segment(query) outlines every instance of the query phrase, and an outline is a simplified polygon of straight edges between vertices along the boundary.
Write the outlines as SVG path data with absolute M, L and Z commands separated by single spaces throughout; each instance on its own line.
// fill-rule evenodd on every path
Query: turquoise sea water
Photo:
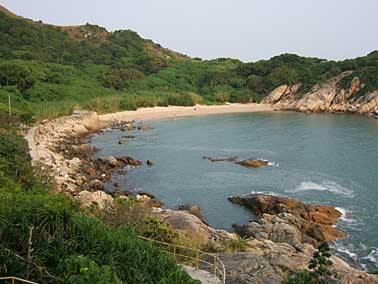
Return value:
M 246 209 L 228 202 L 227 196 L 252 192 L 262 192 L 291 197 L 317 204 L 329 204 L 341 208 L 345 214 L 337 224 L 350 235 L 348 239 L 334 243 L 335 253 L 352 263 L 374 270 L 378 268 L 378 120 L 358 116 L 344 115 L 307 115 L 295 113 L 256 113 L 195 117 L 147 122 L 155 129 L 148 131 L 131 131 L 136 135 L 136 139 L 129 139 L 127 145 L 118 145 L 118 139 L 126 133 L 118 130 L 107 132 L 94 136 L 91 143 L 101 149 L 99 156 L 118 155 L 128 155 L 143 161 L 150 159 L 154 162 L 154 166 L 129 169 L 124 173 L 115 175 L 113 182 L 120 182 L 125 190 L 142 190 L 152 192 L 169 207 L 189 203 L 201 205 L 204 216 L 212 226 L 230 230 L 233 223 L 246 223 L 254 216 Z M 265 159 L 272 162 L 271 166 L 255 169 L 247 168 L 228 162 L 212 163 L 202 158 L 204 156 L 238 156 L 242 159 L 255 158 Z

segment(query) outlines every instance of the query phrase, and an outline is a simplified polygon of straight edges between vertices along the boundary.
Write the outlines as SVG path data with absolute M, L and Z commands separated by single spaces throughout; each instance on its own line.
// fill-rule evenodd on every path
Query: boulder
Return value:
M 173 227 L 175 229 L 180 231 L 192 239 L 204 243 L 209 243 L 207 242 L 217 241 L 236 240 L 237 238 L 235 234 L 232 234 L 222 230 L 217 230 L 211 227 L 206 224 L 198 217 L 184 211 L 176 211 L 169 209 L 162 211 L 159 215 L 162 220 Z
M 89 187 L 94 190 L 102 190 L 104 189 L 104 185 L 103 182 L 99 181 L 101 180 L 96 179 L 89 182 Z
M 127 140 L 123 139 L 122 139 L 118 141 L 118 144 L 122 145 L 123 144 L 127 144 Z
M 229 201 L 245 206 L 258 216 L 262 216 L 263 212 L 272 215 L 276 215 L 280 213 L 289 213 L 296 217 L 302 218 L 306 220 L 322 224 L 333 225 L 337 219 L 341 217 L 342 213 L 332 206 L 324 205 L 310 205 L 298 200 L 285 197 L 280 197 L 272 195 L 260 194 L 254 194 L 253 193 L 240 196 L 229 197 Z
M 147 195 L 142 195 L 138 194 L 137 193 L 136 198 L 138 202 L 143 204 L 144 207 L 149 208 L 159 208 L 163 207 L 164 204 L 158 200 Z
M 204 223 L 208 224 L 204 219 L 202 215 L 201 209 L 200 206 L 196 205 L 185 204 L 178 207 L 178 210 L 183 211 L 184 211 L 197 217 L 201 219 Z
M 152 127 L 148 125 L 141 125 L 136 128 L 139 130 L 140 130 L 144 131 L 152 129 Z
M 88 167 L 90 168 L 87 168 L 83 171 L 90 177 L 95 177 L 97 173 L 96 174 L 96 170 L 92 167 Z
M 262 103 L 273 104 L 277 102 L 285 95 L 289 93 L 289 86 L 287 85 L 281 85 L 276 88 L 267 96 L 262 100 Z
M 260 160 L 256 160 L 248 159 L 250 160 L 246 160 L 235 162 L 238 164 L 242 166 L 249 167 L 255 167 L 253 168 L 266 166 L 268 165 L 268 161 Z
M 124 167 L 124 164 L 118 160 L 118 159 L 113 156 L 110 156 L 106 158 L 106 160 L 111 167 L 116 168 L 120 168 Z
M 81 165 L 81 160 L 78 158 L 77 157 L 73 158 L 74 159 L 68 161 L 69 163 L 70 168 L 74 169 L 75 170 L 79 170 Z
M 131 124 L 128 123 L 124 125 L 121 129 L 123 131 L 129 131 L 135 129 L 135 128 L 136 127 Z
M 129 165 L 137 167 L 137 166 L 141 166 L 142 165 L 142 161 L 141 163 L 140 161 L 128 156 L 123 156 L 125 157 L 117 157 L 118 161 L 120 161 L 124 163 L 125 165 Z
M 153 166 L 154 163 L 150 160 L 147 160 L 146 162 L 148 166 Z
M 100 209 L 105 209 L 112 206 L 113 204 L 113 198 L 108 194 L 102 191 L 88 192 L 90 191 L 81 191 L 75 198 L 80 201 L 81 207 L 87 207 L 92 205 L 96 205 Z

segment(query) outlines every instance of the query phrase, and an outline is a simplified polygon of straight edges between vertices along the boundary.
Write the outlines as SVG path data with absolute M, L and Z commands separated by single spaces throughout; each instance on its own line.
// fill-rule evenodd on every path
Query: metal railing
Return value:
M 213 284 L 225 284 L 226 278 L 225 266 L 221 260 L 216 255 L 191 248 L 179 245 L 172 244 L 151 239 L 139 236 L 139 238 L 154 244 L 160 248 L 162 252 L 172 255 L 176 262 L 180 264 L 190 266 L 194 268 L 206 271 L 212 274 L 214 278 L 213 279 Z M 6 277 L 0 277 L 0 283 L 8 283 L 15 284 L 20 282 L 30 284 L 38 284 L 38 283 L 31 281 L 12 276 Z
M 139 236 L 139 238 L 149 242 L 153 243 L 159 247 L 162 252 L 172 255 L 176 262 L 180 264 L 189 266 L 193 267 L 197 269 L 204 270 L 214 275 L 214 284 L 225 284 L 226 276 L 225 267 L 223 263 L 216 255 L 191 248 L 179 245 L 172 244 L 151 239 Z
M 18 283 L 18 282 L 30 284 L 38 284 L 38 283 L 27 280 L 12 276 L 8 276 L 10 277 L 0 277 L 0 280 L 3 284 L 5 280 L 5 283 L 9 283 L 10 282 L 12 284 Z

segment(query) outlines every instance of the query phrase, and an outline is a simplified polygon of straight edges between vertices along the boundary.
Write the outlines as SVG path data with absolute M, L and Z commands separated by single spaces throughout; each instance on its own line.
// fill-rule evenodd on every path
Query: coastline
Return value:
M 169 118 L 184 117 L 195 116 L 214 115 L 238 113 L 272 112 L 275 109 L 269 104 L 259 104 L 255 103 L 245 104 L 240 104 L 236 103 L 234 104 L 218 105 L 206 106 L 208 105 L 182 106 L 155 107 L 145 108 L 141 108 L 135 111 L 126 111 L 99 115 L 99 117 L 102 121 L 109 122 L 121 121 L 140 120 L 149 120 Z
M 83 112 L 49 121 L 45 121 L 29 130 L 27 138 L 33 163 L 39 161 L 43 167 L 51 168 L 55 172 L 56 190 L 78 200 L 82 206 L 88 206 L 94 203 L 103 208 L 113 204 L 113 197 L 104 191 L 102 184 L 111 179 L 113 171 L 119 169 L 118 164 L 124 157 L 109 157 L 98 160 L 105 169 L 97 168 L 93 176 L 82 170 L 87 167 L 89 161 L 91 166 L 95 166 L 90 156 L 85 158 L 89 152 L 94 151 L 85 142 L 86 137 L 91 134 L 113 126 L 118 122 L 122 125 L 126 125 L 133 120 L 146 120 L 193 116 L 238 113 L 269 112 L 275 110 L 269 105 L 252 104 L 246 105 L 234 104 L 221 106 L 167 107 L 145 108 L 139 110 L 100 115 L 92 112 Z M 301 241 L 292 247 L 287 240 L 281 240 L 277 242 L 265 238 L 252 238 L 247 243 L 246 252 L 220 253 L 220 257 L 225 264 L 228 277 L 238 279 L 239 273 L 233 268 L 241 266 L 244 260 L 249 263 L 252 258 L 258 263 L 263 263 L 273 270 L 285 266 L 290 270 L 305 269 L 315 250 L 312 244 Z M 140 195 L 136 199 L 174 228 L 183 231 L 187 237 L 217 247 L 228 242 L 234 242 L 238 240 L 236 234 L 214 228 L 208 225 L 193 213 L 197 209 L 187 208 L 182 210 L 162 209 L 158 206 L 159 201 L 145 193 Z M 361 280 L 365 283 L 376 283 L 377 278 L 363 271 L 355 269 L 339 258 L 333 256 L 334 269 L 342 275 L 341 282 L 345 279 Z M 284 271 L 273 273 L 278 283 L 287 276 Z M 279 255 L 280 261 L 271 261 L 270 255 Z M 288 222 L 282 219 L 277 223 L 288 227 Z M 267 279 L 265 273 L 258 273 L 260 279 Z M 83 189 L 83 183 L 91 185 L 88 189 Z M 298 235 L 302 236 L 301 232 L 295 231 Z M 117 166 L 113 166 L 114 161 Z M 255 226 L 260 224 L 251 224 Z

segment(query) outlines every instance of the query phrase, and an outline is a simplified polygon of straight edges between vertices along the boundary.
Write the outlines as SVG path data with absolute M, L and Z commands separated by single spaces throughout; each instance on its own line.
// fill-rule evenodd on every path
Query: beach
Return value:
M 159 119 L 181 117 L 193 116 L 210 115 L 234 113 L 241 113 L 264 112 L 274 111 L 273 107 L 268 104 L 260 104 L 253 103 L 249 104 L 231 104 L 211 106 L 201 105 L 192 106 L 188 107 L 178 106 L 160 107 L 142 108 L 135 111 L 126 111 L 99 115 L 99 118 L 104 121 L 116 121 L 139 120 L 144 120 Z

